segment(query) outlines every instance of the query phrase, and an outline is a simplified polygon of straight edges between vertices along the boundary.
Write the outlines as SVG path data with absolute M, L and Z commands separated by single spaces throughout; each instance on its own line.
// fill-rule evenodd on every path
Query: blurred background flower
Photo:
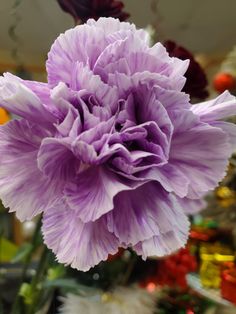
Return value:
M 183 91 L 190 95 L 192 97 L 190 98 L 204 99 L 208 97 L 208 93 L 207 88 L 208 83 L 206 75 L 204 71 L 201 67 L 199 63 L 195 60 L 193 54 L 185 48 L 170 40 L 164 42 L 164 45 L 166 48 L 171 57 L 176 57 L 182 60 L 190 59 L 190 63 L 187 72 L 185 73 L 186 81 Z
M 75 23 L 84 23 L 90 18 L 94 18 L 96 21 L 100 17 L 112 17 L 117 18 L 121 21 L 125 21 L 130 15 L 123 11 L 124 5 L 122 1 L 110 0 L 57 0 L 62 9 L 72 15 L 75 19 Z

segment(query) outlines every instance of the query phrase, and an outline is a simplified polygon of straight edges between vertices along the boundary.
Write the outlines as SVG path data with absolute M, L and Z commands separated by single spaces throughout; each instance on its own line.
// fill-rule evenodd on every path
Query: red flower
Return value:
M 176 57 L 182 60 L 184 60 L 189 59 L 190 61 L 189 67 L 186 73 L 185 74 L 186 79 L 186 83 L 183 89 L 184 92 L 188 93 L 191 97 L 192 98 L 205 99 L 208 95 L 207 87 L 208 83 L 206 76 L 203 70 L 199 64 L 195 61 L 194 57 L 188 50 L 183 47 L 179 46 L 174 42 L 169 40 L 164 43 L 164 45 L 171 57 Z
M 125 20 L 129 17 L 128 13 L 122 11 L 125 5 L 120 1 L 114 0 L 57 0 L 62 9 L 74 17 L 76 23 L 80 22 L 85 23 L 89 18 L 93 18 L 96 20 L 101 17 L 110 17 L 117 18 L 121 21 Z

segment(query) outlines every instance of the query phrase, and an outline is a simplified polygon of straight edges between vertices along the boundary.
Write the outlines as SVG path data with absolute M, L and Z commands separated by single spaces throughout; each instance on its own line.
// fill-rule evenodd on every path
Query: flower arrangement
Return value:
M 235 147 L 236 126 L 221 119 L 235 114 L 236 99 L 227 92 L 212 100 L 194 105 L 189 104 L 189 95 L 182 91 L 186 79 L 184 75 L 190 62 L 171 57 L 160 42 L 149 48 L 149 38 L 145 31 L 136 29 L 135 25 L 112 18 L 101 18 L 97 21 L 91 19 L 85 24 L 69 30 L 57 38 L 48 54 L 47 67 L 48 83 L 25 81 L 8 73 L 0 78 L 0 105 L 8 111 L 20 116 L 20 120 L 14 120 L 0 127 L 0 199 L 22 222 L 42 213 L 42 229 L 45 244 L 55 253 L 58 261 L 80 270 L 86 271 L 123 247 L 130 247 L 145 259 L 150 255 L 163 256 L 183 247 L 187 241 L 189 230 L 188 211 L 196 210 L 206 192 L 215 188 L 225 173 L 230 155 Z

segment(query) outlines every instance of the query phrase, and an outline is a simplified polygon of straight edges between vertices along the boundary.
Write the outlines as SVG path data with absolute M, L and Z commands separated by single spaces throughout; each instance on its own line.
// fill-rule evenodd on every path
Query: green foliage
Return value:
M 3 212 L 7 211 L 6 210 L 2 203 L 1 199 L 0 202 L 0 213 Z
M 32 304 L 34 299 L 35 291 L 32 290 L 32 286 L 31 285 L 27 283 L 23 283 L 20 288 L 19 295 L 24 298 L 24 303 L 28 305 Z
M 55 266 L 48 269 L 47 278 L 48 281 L 52 281 L 57 279 L 60 278 L 64 277 L 64 276 L 66 273 L 65 267 L 61 264 L 59 264 Z
M 4 238 L 0 236 L 0 262 L 7 262 L 12 259 L 12 257 L 16 254 L 17 248 L 17 246 L 11 242 Z
M 33 245 L 30 243 L 26 243 L 19 247 L 19 248 L 14 256 L 11 261 L 12 263 L 16 263 L 20 262 L 25 261 L 28 255 L 31 254 L 31 253 L 34 249 Z
M 206 313 L 204 312 L 214 304 L 207 299 L 200 296 L 191 290 L 174 289 L 170 288 L 167 288 L 162 290 L 161 294 L 158 301 L 158 313 L 165 314 L 186 314 L 188 310 L 192 310 L 194 313 L 199 314 Z
M 49 280 L 45 281 L 42 285 L 42 288 L 54 288 L 62 290 L 63 293 L 67 293 L 69 292 L 77 294 L 80 294 L 80 289 L 84 290 L 84 287 L 80 285 L 79 285 L 77 281 L 73 279 L 61 278 L 62 279 Z

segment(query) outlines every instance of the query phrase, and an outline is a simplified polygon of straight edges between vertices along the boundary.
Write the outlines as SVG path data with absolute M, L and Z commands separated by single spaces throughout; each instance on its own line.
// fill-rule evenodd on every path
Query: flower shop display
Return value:
M 236 305 L 236 267 L 231 267 L 231 268 L 223 270 L 222 274 L 221 289 L 221 293 L 222 297 L 228 300 Z
M 236 98 L 225 89 L 235 94 L 235 76 L 233 69 L 233 51 L 227 58 L 213 82 L 216 90 L 223 93 L 214 99 L 199 103 L 209 96 L 207 76 L 193 54 L 172 40 L 154 43 L 157 36 L 126 21 L 129 17 L 122 1 L 57 0 L 61 9 L 72 15 L 77 26 L 60 35 L 51 46 L 46 60 L 47 83 L 31 81 L 31 73 L 19 71 L 16 75 L 5 73 L 0 78 L 0 137 L 0 198 L 4 205 L 1 209 L 1 217 L 5 217 L 8 209 L 10 213 L 8 225 L 12 222 L 15 230 L 7 233 L 0 223 L 0 239 L 4 244 L 4 252 L 0 251 L 0 296 L 0 312 L 5 310 L 11 314 L 40 314 L 115 313 L 119 314 L 144 313 L 176 313 L 201 314 L 213 304 L 203 297 L 189 284 L 188 276 L 195 276 L 205 289 L 213 288 L 227 300 L 235 304 L 235 249 L 232 224 L 220 227 L 219 219 L 207 219 L 199 224 L 199 210 L 212 208 L 212 198 L 215 202 L 214 214 L 222 207 L 226 211 L 235 207 L 234 159 L 233 155 L 236 145 L 236 129 L 234 117 L 236 110 Z M 15 216 L 23 223 L 15 224 Z M 13 26 L 12 37 L 18 34 Z M 18 0 L 12 8 L 19 8 Z

